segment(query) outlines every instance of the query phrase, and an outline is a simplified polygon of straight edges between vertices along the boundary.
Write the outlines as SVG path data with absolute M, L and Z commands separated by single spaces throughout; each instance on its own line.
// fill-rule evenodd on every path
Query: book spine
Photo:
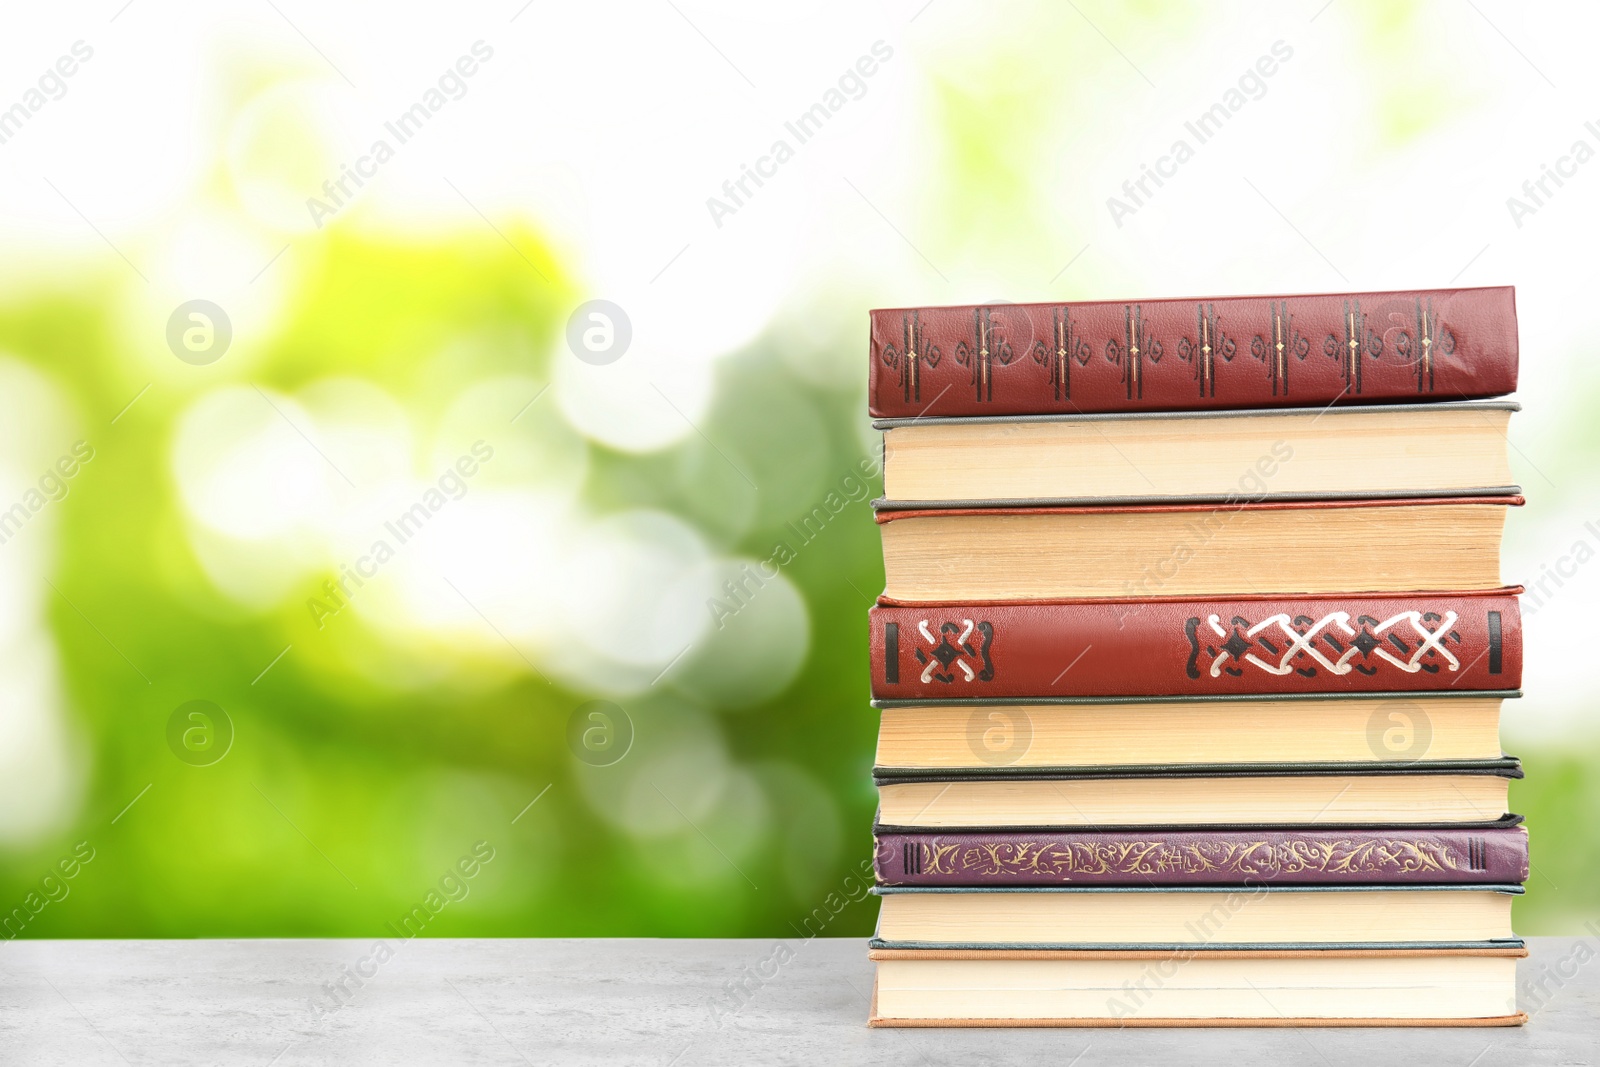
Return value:
M 1488 288 L 1305 296 L 977 306 L 879 310 L 871 312 L 869 408 L 877 418 L 1125 412 L 1467 399 L 1502 395 L 1516 390 L 1518 343 L 1513 288 Z
M 1521 685 L 1522 643 L 1517 598 L 1511 590 L 1482 594 L 1420 594 L 1196 600 L 1118 600 L 996 604 L 875 605 L 869 619 L 872 694 L 879 700 L 1013 700 L 1110 697 L 1165 697 L 1511 690 Z
M 1288 830 L 1148 832 L 1000 832 L 912 833 L 885 831 L 876 836 L 875 867 L 879 883 L 888 886 L 971 887 L 1076 886 L 1168 886 L 1262 884 L 1295 885 L 1466 884 L 1521 884 L 1528 874 L 1527 834 L 1519 827 L 1416 831 L 1292 829 Z

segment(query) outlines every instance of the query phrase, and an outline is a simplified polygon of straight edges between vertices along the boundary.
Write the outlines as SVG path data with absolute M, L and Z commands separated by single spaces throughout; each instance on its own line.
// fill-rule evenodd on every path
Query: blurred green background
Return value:
M 523 145 L 553 144 L 559 173 L 480 157 L 470 170 L 454 149 L 519 114 L 543 46 L 486 32 L 499 50 L 429 155 L 409 157 L 324 228 L 306 225 L 303 201 L 365 145 L 365 133 L 321 135 L 326 93 L 347 91 L 290 37 L 267 47 L 222 35 L 189 184 L 146 217 L 122 217 L 62 173 L 54 223 L 6 261 L 12 285 L 0 300 L 0 503 L 27 511 L 0 548 L 0 908 L 25 912 L 6 937 L 385 936 L 432 891 L 450 900 L 426 926 L 429 936 L 866 936 L 876 907 L 855 900 L 870 849 L 874 715 L 867 706 L 865 611 L 883 580 L 876 530 L 856 478 L 876 446 L 865 417 L 866 309 L 885 304 L 1517 283 L 1524 303 L 1524 384 L 1513 459 L 1532 500 L 1509 530 L 1507 579 L 1537 574 L 1578 538 L 1593 491 L 1592 377 L 1580 331 L 1557 321 L 1588 200 L 1523 237 L 1500 203 L 1572 124 L 1556 107 L 1525 123 L 1518 108 L 1542 88 L 1490 26 L 1444 30 L 1450 49 L 1417 50 L 1441 32 L 1428 5 L 1344 3 L 1213 16 L 1187 4 L 934 10 L 878 8 L 817 26 L 804 10 L 748 29 L 732 8 L 694 14 L 765 86 L 752 100 L 696 38 L 671 38 L 704 109 L 652 108 L 646 77 L 528 115 Z M 1530 624 L 1529 699 L 1508 707 L 1508 742 L 1528 770 L 1511 795 L 1532 826 L 1534 871 L 1516 917 L 1521 933 L 1570 932 L 1600 912 L 1600 778 L 1575 627 L 1596 577 L 1586 576 Z M 1114 227 L 1103 203 L 1279 39 L 1293 40 L 1296 58 L 1151 205 Z M 811 148 L 721 227 L 701 205 L 880 38 L 895 57 Z M 626 114 L 653 146 L 651 174 L 586 175 L 549 123 Z M 449 46 L 398 50 L 371 115 L 398 114 L 480 29 L 425 27 Z M 633 318 L 633 348 L 608 366 L 577 361 L 565 338 L 575 307 L 613 299 Z M 165 339 L 172 309 L 198 296 L 231 315 L 231 347 L 212 364 L 180 362 Z M 117 93 L 89 79 L 138 49 L 110 38 L 61 106 L 60 137 Z M 1521 123 L 1530 142 L 1442 185 L 1425 165 Z M 551 205 L 570 192 L 615 198 L 588 230 L 563 224 Z M 309 31 L 355 69 L 356 28 L 318 24 Z M 428 516 L 404 543 L 388 527 L 421 502 Z M 766 77 L 786 38 L 816 49 Z M 618 241 L 639 252 L 626 272 L 602 265 Z M 55 467 L 83 441 L 93 458 Z M 1544 27 L 1542 62 L 1563 34 Z M 451 875 L 477 849 L 473 875 Z
M 0 345 L 39 371 L 10 373 L 38 392 L 62 453 L 83 439 L 94 454 L 1 551 L 55 557 L 32 599 L 58 668 L 76 796 L 70 823 L 7 853 L 0 887 L 11 902 L 66 886 L 21 932 L 30 937 L 386 935 L 481 840 L 494 856 L 427 928 L 430 935 L 788 935 L 834 892 L 859 896 L 874 801 L 869 775 L 876 719 L 866 706 L 865 610 L 883 577 L 865 489 L 861 389 L 820 389 L 785 370 L 783 342 L 764 338 L 717 372 L 716 405 L 682 444 L 640 457 L 585 443 L 564 426 L 545 385 L 571 295 L 491 234 L 403 245 L 330 236 L 315 284 L 297 297 L 247 389 L 226 386 L 225 359 L 142 393 L 114 386 L 122 347 L 91 289 L 12 309 L 0 321 Z M 285 521 L 264 538 L 225 532 L 240 505 L 212 480 L 223 479 L 262 505 L 246 519 L 306 503 L 249 456 L 287 457 L 291 476 L 337 490 L 382 468 L 387 415 L 415 428 L 416 488 L 390 495 L 331 563 L 293 553 L 305 530 Z M 467 559 L 487 542 L 498 559 L 548 548 L 532 518 L 505 501 L 566 480 L 594 524 L 571 537 L 594 538 L 608 516 L 641 517 L 639 529 L 587 562 L 609 573 L 550 576 L 562 590 Z M 574 681 L 543 662 L 596 644 L 562 609 L 578 600 L 621 596 L 627 612 L 659 610 L 694 648 L 642 661 L 659 682 L 639 684 L 633 665 L 591 665 Z M 182 762 L 169 742 L 169 719 L 191 700 L 213 701 L 232 723 L 232 747 L 209 766 Z M 494 453 L 412 541 L 387 529 L 478 441 Z M 397 552 L 340 610 L 325 585 L 381 538 Z M 604 732 L 586 763 L 570 722 L 605 690 L 610 671 L 629 689 L 579 728 L 633 732 L 624 755 Z M 712 558 L 767 561 L 780 540 L 795 549 L 780 578 L 744 579 L 738 599 L 718 586 L 739 571 Z M 514 581 L 548 622 L 532 628 L 485 608 L 500 581 Z M 690 589 L 663 609 L 642 589 L 605 589 L 630 578 L 687 582 Z M 197 763 L 207 762 L 226 727 L 181 717 Z M 379 591 L 405 564 L 423 572 L 422 607 Z M 40 885 L 79 840 L 94 852 L 75 877 Z M 828 934 L 867 932 L 871 905 L 828 916 Z M 667 565 L 647 558 L 651 536 L 701 543 Z M 789 526 L 833 494 L 847 505 L 824 526 Z M 373 414 L 358 384 L 400 399 Z M 222 413 L 195 419 L 196 398 L 210 395 Z M 759 396 L 774 408 L 752 413 L 740 399 Z M 733 611 L 717 630 L 711 598 Z M 327 391 L 321 409 L 293 401 Z M 308 504 L 302 528 L 325 518 Z

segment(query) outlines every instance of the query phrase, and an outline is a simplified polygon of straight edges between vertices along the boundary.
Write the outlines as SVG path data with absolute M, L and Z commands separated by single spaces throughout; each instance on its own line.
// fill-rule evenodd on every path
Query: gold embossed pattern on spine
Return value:
M 1182 843 L 1154 840 L 1062 845 L 1023 841 L 965 845 L 932 841 L 907 843 L 901 864 L 907 874 L 1045 878 L 1068 882 L 1076 877 L 1173 875 L 1270 878 L 1311 874 L 1332 876 L 1371 875 L 1405 876 L 1421 873 L 1485 869 L 1486 845 L 1481 838 L 1470 839 L 1465 857 L 1447 844 L 1412 838 L 1325 841 L 1297 839 L 1235 843 Z

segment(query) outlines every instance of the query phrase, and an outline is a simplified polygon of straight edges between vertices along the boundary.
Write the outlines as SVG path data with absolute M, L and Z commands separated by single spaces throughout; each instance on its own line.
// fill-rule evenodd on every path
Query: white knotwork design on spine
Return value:
M 919 620 L 918 628 L 919 632 L 931 646 L 938 647 L 942 640 L 929 631 L 929 620 Z M 936 657 L 931 657 L 920 677 L 921 682 L 928 683 L 934 671 L 940 667 L 941 661 Z M 972 681 L 976 674 L 963 658 L 956 657 L 949 664 L 958 667 L 963 672 L 966 681 Z M 957 645 L 964 645 L 974 629 L 974 622 L 970 619 L 962 619 L 963 628 L 960 636 L 956 642 Z
M 1449 670 L 1453 672 L 1459 669 L 1459 662 L 1440 642 L 1457 620 L 1456 612 L 1447 611 L 1441 624 L 1436 630 L 1429 631 L 1422 624 L 1420 611 L 1408 611 L 1392 617 L 1374 628 L 1374 634 L 1381 634 L 1402 620 L 1408 620 L 1417 635 L 1422 638 L 1422 643 L 1412 654 L 1409 660 L 1403 662 L 1391 655 L 1381 647 L 1373 648 L 1375 654 L 1408 673 L 1417 673 L 1421 668 L 1419 664 L 1421 657 L 1431 649 L 1439 653 L 1447 662 Z
M 937 624 L 937 629 L 930 627 L 932 620 L 923 619 L 918 622 L 917 630 L 929 647 L 916 649 L 915 656 L 923 666 L 919 680 L 923 683 L 938 682 L 948 684 L 960 680 L 966 682 L 988 682 L 994 677 L 994 667 L 989 654 L 994 635 L 993 624 L 964 617 L 960 622 L 948 621 Z
M 1349 613 L 1341 611 L 1330 612 L 1303 632 L 1294 629 L 1290 615 L 1281 613 L 1268 617 L 1245 631 L 1245 637 L 1261 642 L 1260 633 L 1275 625 L 1290 642 L 1275 664 L 1264 660 L 1251 651 L 1240 657 L 1235 649 L 1223 648 L 1214 659 L 1208 671 L 1212 678 L 1220 677 L 1224 661 L 1240 658 L 1273 675 L 1286 675 L 1295 669 L 1291 664 L 1301 654 L 1307 655 L 1336 676 L 1348 674 L 1354 669 L 1349 662 L 1352 658 L 1370 653 L 1407 673 L 1417 673 L 1423 670 L 1421 661 L 1430 651 L 1438 653 L 1446 662 L 1447 669 L 1453 673 L 1459 669 L 1459 661 L 1442 643 L 1459 617 L 1454 611 L 1446 611 L 1437 629 L 1429 630 L 1423 624 L 1421 612 L 1413 610 L 1399 613 L 1373 626 L 1371 632 L 1373 638 L 1384 634 L 1402 622 L 1408 623 L 1421 642 L 1404 661 L 1372 639 L 1364 648 L 1358 637 L 1361 632 L 1351 626 Z M 1337 660 L 1330 660 L 1311 643 L 1325 630 L 1331 627 L 1353 642 Z M 1230 632 L 1222 627 L 1219 616 L 1211 613 L 1206 620 L 1218 638 L 1230 639 Z

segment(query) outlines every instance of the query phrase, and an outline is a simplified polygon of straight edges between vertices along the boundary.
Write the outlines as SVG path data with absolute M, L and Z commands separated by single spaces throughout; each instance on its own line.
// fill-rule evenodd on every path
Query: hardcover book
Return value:
M 874 888 L 882 899 L 874 948 L 1011 949 L 1070 949 L 1191 948 L 1201 952 L 1241 948 L 1367 947 L 1520 947 L 1511 929 L 1511 900 L 1523 891 L 1519 885 L 1456 885 L 1283 887 L 1253 883 L 1228 887 L 1148 888 L 1053 887 L 1037 889 L 984 889 Z
M 1080 827 L 1101 829 L 1156 826 L 1257 827 L 1272 825 L 1394 826 L 1481 825 L 1502 820 L 1508 812 L 1508 780 L 1523 776 L 1518 760 L 1510 757 L 1492 761 L 1449 761 L 1354 765 L 1338 770 L 1302 765 L 1254 768 L 1191 766 L 1032 774 L 907 775 L 878 779 L 880 825 L 932 829 Z
M 1519 364 L 1514 290 L 1504 287 L 1310 295 L 896 308 L 871 312 L 869 407 L 883 436 L 884 498 L 873 502 L 885 559 L 885 589 L 868 615 L 872 705 L 880 710 L 874 864 L 880 901 L 872 1026 L 1490 1026 L 1519 1024 L 1512 904 L 1530 870 L 1527 834 L 1508 799 L 1522 766 L 1499 748 L 1501 702 L 1520 695 L 1524 644 L 1517 595 L 1499 573 L 1505 517 L 1524 501 L 1511 475 L 1507 434 Z
M 901 704 L 881 709 L 875 774 L 977 771 L 1005 768 L 1039 771 L 1081 768 L 1196 763 L 1224 764 L 1381 762 L 1423 759 L 1480 760 L 1500 757 L 1499 725 L 1503 695 L 1450 690 L 1446 692 L 1375 695 L 1248 697 L 1159 701 L 1115 700 L 1058 704 L 1003 703 L 954 708 L 940 703 Z
M 1327 501 L 1260 501 L 1221 506 L 1160 503 L 1033 507 L 879 510 L 885 572 L 885 598 L 903 601 L 1055 599 L 1077 597 L 1163 597 L 1233 593 L 1346 593 L 1449 589 L 1490 589 L 1500 586 L 1500 546 L 1507 508 L 1522 504 L 1522 497 L 1480 497 Z
M 1231 504 L 1269 500 L 1490 495 L 1517 495 L 1509 463 L 1506 429 L 1517 404 L 1493 401 L 1310 409 L 880 420 L 873 425 L 883 431 L 884 509 L 1213 501 Z
M 882 309 L 871 312 L 869 409 L 878 418 L 1192 410 L 1484 398 L 1510 393 L 1517 387 L 1518 345 L 1514 290 L 1501 287 L 1365 293 Z
M 1528 838 L 1519 815 L 1496 822 L 1472 827 L 1390 827 L 1368 828 L 1312 826 L 1229 829 L 1213 827 L 1147 827 L 1136 831 L 1089 828 L 1069 830 L 905 830 L 879 826 L 875 831 L 875 871 L 884 886 L 1008 888 L 1071 885 L 1075 886 L 1368 885 L 1521 884 L 1528 876 Z
M 1528 1021 L 1516 1008 L 1516 961 L 1528 954 L 1525 947 L 1392 949 L 1316 948 L 1199 951 L 1191 948 L 1135 950 L 871 949 L 877 973 L 870 1026 L 1507 1026 Z
M 881 702 L 1047 703 L 1113 697 L 1216 697 L 1259 695 L 1517 690 L 1521 680 L 1522 642 L 1515 588 L 1486 592 L 1334 597 L 1243 597 L 1160 600 L 1103 599 L 1022 603 L 943 603 L 914 605 L 878 604 L 869 613 L 872 695 Z

